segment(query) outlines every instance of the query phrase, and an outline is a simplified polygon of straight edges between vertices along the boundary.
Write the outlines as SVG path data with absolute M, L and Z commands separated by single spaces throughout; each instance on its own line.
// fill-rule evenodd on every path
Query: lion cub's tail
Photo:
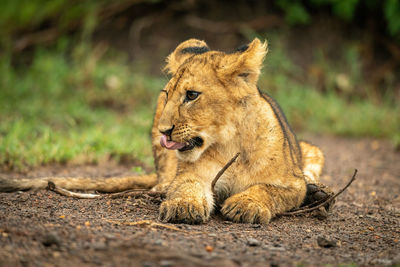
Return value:
M 319 180 L 324 164 L 325 159 L 323 154 L 321 150 L 316 146 L 310 144 L 300 140 L 299 144 L 302 152 L 303 171 L 307 184 L 318 184 Z
M 76 177 L 59 177 L 27 178 L 17 179 L 0 177 L 0 192 L 9 192 L 34 189 L 42 189 L 47 187 L 48 181 L 52 181 L 58 186 L 65 189 L 88 190 L 94 190 L 104 192 L 118 192 L 130 189 L 149 189 L 157 184 L 157 174 L 153 174 L 138 176 L 113 177 L 107 178 L 98 178 Z

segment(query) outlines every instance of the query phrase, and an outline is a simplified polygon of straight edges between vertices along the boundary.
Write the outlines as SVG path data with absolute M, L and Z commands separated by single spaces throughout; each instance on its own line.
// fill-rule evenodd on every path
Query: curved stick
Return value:
M 222 175 L 234 162 L 240 154 L 240 152 L 239 152 L 228 162 L 227 163 L 217 174 L 213 180 L 211 184 L 211 189 L 214 195 L 216 194 L 215 189 L 215 185 L 218 180 Z
M 298 214 L 310 212 L 319 208 L 325 205 L 330 202 L 342 193 L 352 184 L 356 177 L 356 175 L 358 171 L 356 168 L 352 177 L 345 187 L 343 188 L 338 192 L 334 195 L 330 197 L 323 202 L 318 205 L 311 208 L 301 209 L 300 209 L 293 211 L 285 212 L 275 215 L 278 216 L 287 216 L 296 215 Z

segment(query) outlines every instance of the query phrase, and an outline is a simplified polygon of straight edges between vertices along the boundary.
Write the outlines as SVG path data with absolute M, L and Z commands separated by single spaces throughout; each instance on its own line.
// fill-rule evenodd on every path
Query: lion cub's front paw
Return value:
M 210 213 L 209 209 L 205 200 L 201 201 L 197 201 L 195 200 L 178 198 L 164 201 L 161 205 L 159 215 L 159 220 L 166 222 L 184 223 L 193 224 L 197 224 L 204 223 L 208 220 Z
M 267 206 L 259 201 L 246 194 L 238 194 L 226 199 L 222 207 L 221 212 L 226 218 L 235 222 L 250 223 L 259 223 L 266 224 L 270 221 L 271 217 L 271 213 Z

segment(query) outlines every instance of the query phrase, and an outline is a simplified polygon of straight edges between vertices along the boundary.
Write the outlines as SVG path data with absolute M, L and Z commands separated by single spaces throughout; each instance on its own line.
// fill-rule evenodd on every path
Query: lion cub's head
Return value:
M 257 38 L 246 46 L 234 53 L 228 54 L 217 51 L 211 51 L 205 42 L 199 40 L 191 39 L 180 44 L 167 59 L 167 64 L 165 68 L 172 77 L 164 89 L 165 99 L 165 105 L 158 123 L 158 129 L 162 134 L 160 142 L 162 146 L 168 149 L 177 149 L 180 160 L 196 161 L 201 155 L 206 150 L 211 146 L 228 144 L 237 133 L 237 123 L 244 123 L 240 119 L 240 111 L 246 104 L 246 99 L 250 96 L 258 93 L 256 86 L 263 60 L 267 52 L 267 43 L 262 43 Z

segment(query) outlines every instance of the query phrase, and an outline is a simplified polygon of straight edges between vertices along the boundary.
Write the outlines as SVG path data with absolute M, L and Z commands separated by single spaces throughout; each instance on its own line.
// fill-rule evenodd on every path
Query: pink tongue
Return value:
M 172 141 L 168 141 L 166 135 L 162 135 L 160 139 L 160 143 L 162 147 L 172 150 L 180 149 L 184 147 L 185 145 L 184 143 L 180 143 Z

